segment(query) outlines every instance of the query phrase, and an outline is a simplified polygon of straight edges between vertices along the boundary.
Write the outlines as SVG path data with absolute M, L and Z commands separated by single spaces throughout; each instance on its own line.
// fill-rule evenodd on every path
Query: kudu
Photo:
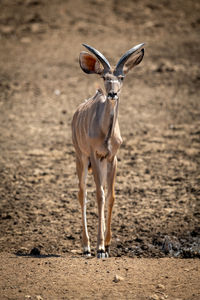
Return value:
M 97 50 L 90 46 L 83 44 L 93 55 L 86 52 L 81 52 L 79 60 L 81 69 L 86 73 L 91 74 L 97 74 L 103 77 L 106 94 L 100 89 L 97 90 L 95 95 L 80 105 L 73 116 L 72 125 L 72 137 L 76 155 L 76 164 L 79 181 L 79 189 L 78 196 L 82 212 L 82 221 L 83 229 L 82 236 L 83 250 L 84 254 L 90 256 L 90 245 L 87 227 L 86 210 L 87 195 L 86 186 L 86 179 L 88 170 L 92 170 L 96 187 L 96 193 L 98 208 L 98 225 L 97 248 L 97 257 L 101 258 L 108 257 L 111 238 L 111 220 L 112 210 L 115 198 L 114 187 L 115 178 L 116 174 L 117 160 L 116 154 L 122 142 L 118 121 L 118 117 L 119 95 L 125 75 L 135 66 L 139 64 L 142 60 L 144 55 L 144 44 L 140 44 L 132 48 L 121 57 L 115 68 L 112 69 L 107 59 Z M 104 193 L 107 182 L 107 197 L 108 205 L 106 231 L 105 229 L 104 216 L 105 197 Z

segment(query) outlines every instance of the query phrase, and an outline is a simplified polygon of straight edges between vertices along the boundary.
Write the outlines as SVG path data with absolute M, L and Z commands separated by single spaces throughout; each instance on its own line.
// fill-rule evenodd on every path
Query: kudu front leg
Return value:
M 117 164 L 117 160 L 116 155 L 113 160 L 114 161 L 108 162 L 108 163 L 107 169 L 108 167 L 107 176 L 107 203 L 108 207 L 107 216 L 106 230 L 105 239 L 105 249 L 108 254 L 109 254 L 110 250 L 110 245 L 112 233 L 111 232 L 111 227 L 112 211 L 115 199 L 115 195 L 114 188 L 116 174 Z
M 79 187 L 78 198 L 81 206 L 82 218 L 82 236 L 83 254 L 90 256 L 91 254 L 89 238 L 87 227 L 86 207 L 87 199 L 86 183 L 86 179 L 88 171 L 88 159 L 86 158 L 81 159 L 77 158 L 76 161 L 77 172 L 79 180 Z
M 106 182 L 107 166 L 107 160 L 105 159 L 102 160 L 97 157 L 93 156 L 91 159 L 93 173 L 96 186 L 96 193 L 98 209 L 98 224 L 97 245 L 97 257 L 100 258 L 104 258 L 108 256 L 106 252 L 105 251 L 105 242 L 104 240 L 105 222 L 104 210 L 105 206 L 105 198 L 104 187 Z

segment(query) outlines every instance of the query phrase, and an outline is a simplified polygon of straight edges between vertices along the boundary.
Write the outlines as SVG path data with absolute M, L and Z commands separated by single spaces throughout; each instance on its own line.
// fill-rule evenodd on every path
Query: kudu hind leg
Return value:
M 112 162 L 108 162 L 107 182 L 107 205 L 108 205 L 107 218 L 106 230 L 105 239 L 105 249 L 108 254 L 109 254 L 110 250 L 110 243 L 112 234 L 111 233 L 111 225 L 112 211 L 115 199 L 115 195 L 114 188 L 116 174 L 117 164 L 117 159 L 115 156 Z
M 87 198 L 86 183 L 86 179 L 88 171 L 88 161 L 87 157 L 84 157 L 84 158 L 80 160 L 79 158 L 76 159 L 77 175 L 78 173 L 79 183 L 79 187 L 78 198 L 81 206 L 82 218 L 82 237 L 83 253 L 89 256 L 90 256 L 90 245 L 88 232 L 87 227 L 86 208 Z

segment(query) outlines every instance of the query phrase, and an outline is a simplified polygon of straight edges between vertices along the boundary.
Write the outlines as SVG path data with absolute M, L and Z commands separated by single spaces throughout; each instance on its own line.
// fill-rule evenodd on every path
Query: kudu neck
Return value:
M 118 118 L 118 114 L 119 98 L 116 100 L 112 100 L 105 96 L 106 98 L 105 104 L 104 111 L 102 118 L 103 131 L 106 136 L 106 140 L 108 141 L 113 135 L 115 126 L 116 123 Z

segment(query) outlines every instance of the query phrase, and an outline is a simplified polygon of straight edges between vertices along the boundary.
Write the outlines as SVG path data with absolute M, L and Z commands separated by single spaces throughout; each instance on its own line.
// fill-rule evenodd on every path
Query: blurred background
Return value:
M 36 246 L 43 253 L 81 253 L 81 215 L 77 195 L 77 180 L 75 168 L 75 155 L 71 140 L 71 119 L 76 108 L 80 103 L 94 94 L 101 81 L 96 75 L 86 75 L 80 70 L 78 59 L 80 51 L 84 50 L 82 42 L 99 49 L 114 66 L 125 51 L 139 43 L 146 42 L 144 61 L 129 74 L 125 80 L 121 96 L 119 120 L 123 142 L 118 157 L 118 170 L 116 184 L 116 201 L 113 214 L 113 237 L 111 254 L 115 256 L 162 257 L 168 255 L 180 257 L 200 257 L 199 224 L 200 170 L 199 166 L 200 118 L 199 85 L 200 77 L 199 64 L 200 42 L 199 37 L 200 15 L 200 2 L 196 0 L 162 0 L 158 1 L 142 0 L 95 0 L 51 0 L 1 0 L 0 5 L 0 196 L 0 251 L 28 253 Z M 91 175 L 88 180 L 88 223 L 92 247 L 96 247 L 97 213 L 93 181 Z

